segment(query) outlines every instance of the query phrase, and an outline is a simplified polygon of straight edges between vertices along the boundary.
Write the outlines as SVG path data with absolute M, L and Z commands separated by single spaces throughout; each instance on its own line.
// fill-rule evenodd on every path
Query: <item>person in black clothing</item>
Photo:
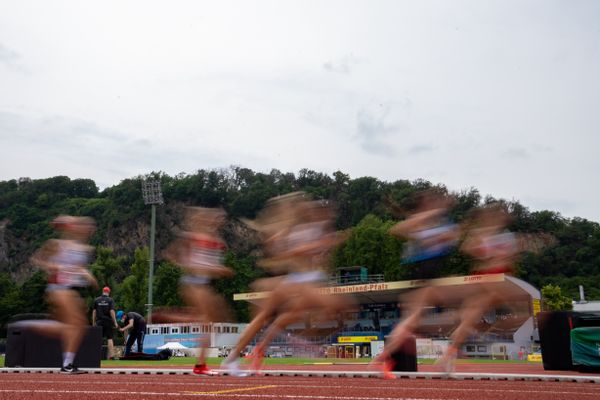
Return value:
M 117 320 L 121 322 L 124 326 L 120 330 L 122 333 L 128 330 L 132 330 L 128 334 L 125 351 L 126 356 L 130 354 L 134 342 L 137 342 L 137 349 L 139 353 L 143 353 L 143 344 L 146 331 L 146 322 L 142 315 L 135 312 L 129 312 L 117 311 Z
M 102 336 L 107 339 L 107 343 L 108 351 L 107 355 L 109 359 L 114 359 L 114 344 L 113 340 L 114 334 L 113 328 L 118 328 L 114 306 L 114 302 L 110 296 L 110 287 L 104 287 L 102 295 L 95 299 L 92 314 L 92 323 L 93 325 L 102 327 Z

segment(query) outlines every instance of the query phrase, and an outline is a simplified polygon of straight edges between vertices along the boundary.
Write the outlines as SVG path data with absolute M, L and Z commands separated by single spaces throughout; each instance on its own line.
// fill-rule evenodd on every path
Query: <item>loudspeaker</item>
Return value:
M 543 366 L 545 370 L 573 370 L 572 358 L 570 346 L 571 346 L 570 332 L 573 327 L 573 313 L 565 311 L 564 312 L 556 311 L 554 312 L 540 312 L 537 317 L 542 354 Z
M 417 357 L 416 338 L 413 336 L 411 336 L 405 340 L 401 348 L 391 354 L 391 358 L 394 362 L 394 366 L 393 371 L 402 371 L 417 372 Z
M 5 367 L 46 367 L 50 368 L 54 367 L 59 368 L 62 366 L 62 351 L 60 339 L 46 336 L 40 333 L 40 330 L 27 326 L 27 322 L 21 322 L 14 324 L 9 324 L 7 330 L 7 350 L 5 360 Z M 99 368 L 101 360 L 102 336 L 102 331 L 101 327 L 87 327 L 86 332 L 75 358 L 74 363 L 77 367 L 93 368 Z

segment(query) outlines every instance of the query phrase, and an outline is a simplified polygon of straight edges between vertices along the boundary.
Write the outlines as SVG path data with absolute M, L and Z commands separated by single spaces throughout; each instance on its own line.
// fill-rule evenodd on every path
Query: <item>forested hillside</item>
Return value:
M 269 174 L 258 173 L 246 168 L 233 167 L 225 170 L 200 170 L 193 174 L 181 174 L 174 176 L 154 172 L 147 177 L 161 180 L 165 204 L 157 207 L 157 259 L 154 301 L 157 306 L 181 305 L 177 292 L 178 268 L 164 261 L 161 252 L 172 239 L 172 229 L 181 221 L 183 206 L 190 205 L 213 207 L 222 206 L 230 216 L 223 233 L 228 245 L 226 263 L 237 272 L 232 280 L 215 282 L 216 287 L 230 299 L 233 293 L 247 290 L 249 283 L 264 273 L 255 266 L 258 246 L 252 232 L 239 222 L 239 217 L 253 218 L 269 198 L 297 190 L 305 190 L 316 198 L 332 202 L 338 210 L 337 228 L 349 232 L 349 239 L 337 249 L 333 257 L 332 268 L 354 265 L 366 265 L 372 273 L 384 273 L 387 280 L 403 279 L 405 270 L 400 266 L 402 243 L 385 232 L 398 219 L 387 206 L 391 200 L 401 207 L 411 207 L 411 195 L 418 190 L 433 186 L 430 182 L 401 180 L 386 182 L 370 177 L 351 178 L 340 171 L 330 175 L 304 169 L 295 174 L 272 170 Z M 43 312 L 47 309 L 43 299 L 46 278 L 27 261 L 33 251 L 54 234 L 48 222 L 58 214 L 88 215 L 96 219 L 99 228 L 91 241 L 96 247 L 95 259 L 90 267 L 101 286 L 108 285 L 113 288 L 113 296 L 120 307 L 143 313 L 147 294 L 148 252 L 146 248 L 149 236 L 150 208 L 143 203 L 141 189 L 142 177 L 136 177 L 100 191 L 93 180 L 60 176 L 41 180 L 20 179 L 0 182 L 0 325 L 4 325 L 11 315 L 19 313 Z M 568 219 L 553 211 L 531 211 L 517 202 L 506 202 L 514 218 L 511 230 L 530 234 L 540 242 L 540 251 L 525 253 L 520 262 L 518 275 L 538 287 L 550 283 L 559 285 L 568 296 L 577 297 L 577 285 L 584 284 L 589 299 L 600 299 L 600 227 L 598 223 L 579 218 Z M 475 188 L 455 194 L 458 199 L 451 216 L 457 222 L 462 221 L 471 208 L 496 199 L 482 197 Z M 456 252 L 440 269 L 440 273 L 467 273 L 470 260 Z M 247 319 L 246 305 L 232 303 L 239 319 Z M 89 292 L 88 302 L 99 293 Z

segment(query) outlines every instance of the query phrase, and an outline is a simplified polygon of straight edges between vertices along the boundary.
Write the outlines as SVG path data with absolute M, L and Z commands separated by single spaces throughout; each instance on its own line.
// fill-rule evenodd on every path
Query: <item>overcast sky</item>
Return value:
M 354 178 L 370 175 L 388 181 L 423 178 L 458 190 L 476 186 L 482 193 L 519 201 L 533 210 L 547 209 L 600 221 L 599 149 L 600 140 L 600 1 L 507 1 L 373 1 L 146 1 L 14 1 L 0 2 L 0 181 L 21 177 L 42 178 L 59 175 L 94 179 L 101 188 L 116 184 L 122 179 L 159 170 L 171 174 L 238 165 L 265 172 L 275 168 L 290 173 L 305 167 L 328 174 L 340 169 Z

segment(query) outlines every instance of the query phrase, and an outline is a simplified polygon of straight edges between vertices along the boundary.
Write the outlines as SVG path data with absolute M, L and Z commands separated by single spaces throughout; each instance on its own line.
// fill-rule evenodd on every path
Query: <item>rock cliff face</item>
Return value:
M 0 221 L 0 273 L 7 273 L 15 280 L 20 283 L 29 277 L 37 269 L 29 263 L 29 259 L 35 248 L 35 244 L 20 238 L 14 236 L 10 229 L 10 224 L 8 220 Z
M 103 221 L 97 221 L 99 228 L 95 242 L 103 246 L 111 248 L 116 256 L 132 257 L 136 248 L 149 246 L 150 234 L 150 212 L 145 215 L 134 219 L 122 221 L 114 226 L 103 226 Z M 17 237 L 11 232 L 9 221 L 0 221 L 0 273 L 5 272 L 10 274 L 12 278 L 21 283 L 28 278 L 36 271 L 36 267 L 30 264 L 29 259 L 32 254 L 41 244 L 41 239 L 34 243 L 35 238 L 29 240 Z M 157 261 L 163 260 L 162 252 L 174 238 L 173 229 L 181 224 L 186 206 L 182 202 L 165 206 L 157 207 L 155 255 Z M 230 220 L 224 225 L 222 234 L 229 248 L 239 254 L 248 254 L 258 246 L 255 234 L 243 224 L 236 220 Z
M 5 239 L 6 235 L 6 226 L 8 222 L 7 220 L 2 220 L 4 221 L 0 221 L 0 268 L 6 264 L 8 264 L 8 246 Z
M 0 271 L 5 271 L 8 267 L 9 260 L 8 253 L 8 244 L 6 240 L 6 227 L 8 222 L 9 221 L 5 220 L 0 222 Z

